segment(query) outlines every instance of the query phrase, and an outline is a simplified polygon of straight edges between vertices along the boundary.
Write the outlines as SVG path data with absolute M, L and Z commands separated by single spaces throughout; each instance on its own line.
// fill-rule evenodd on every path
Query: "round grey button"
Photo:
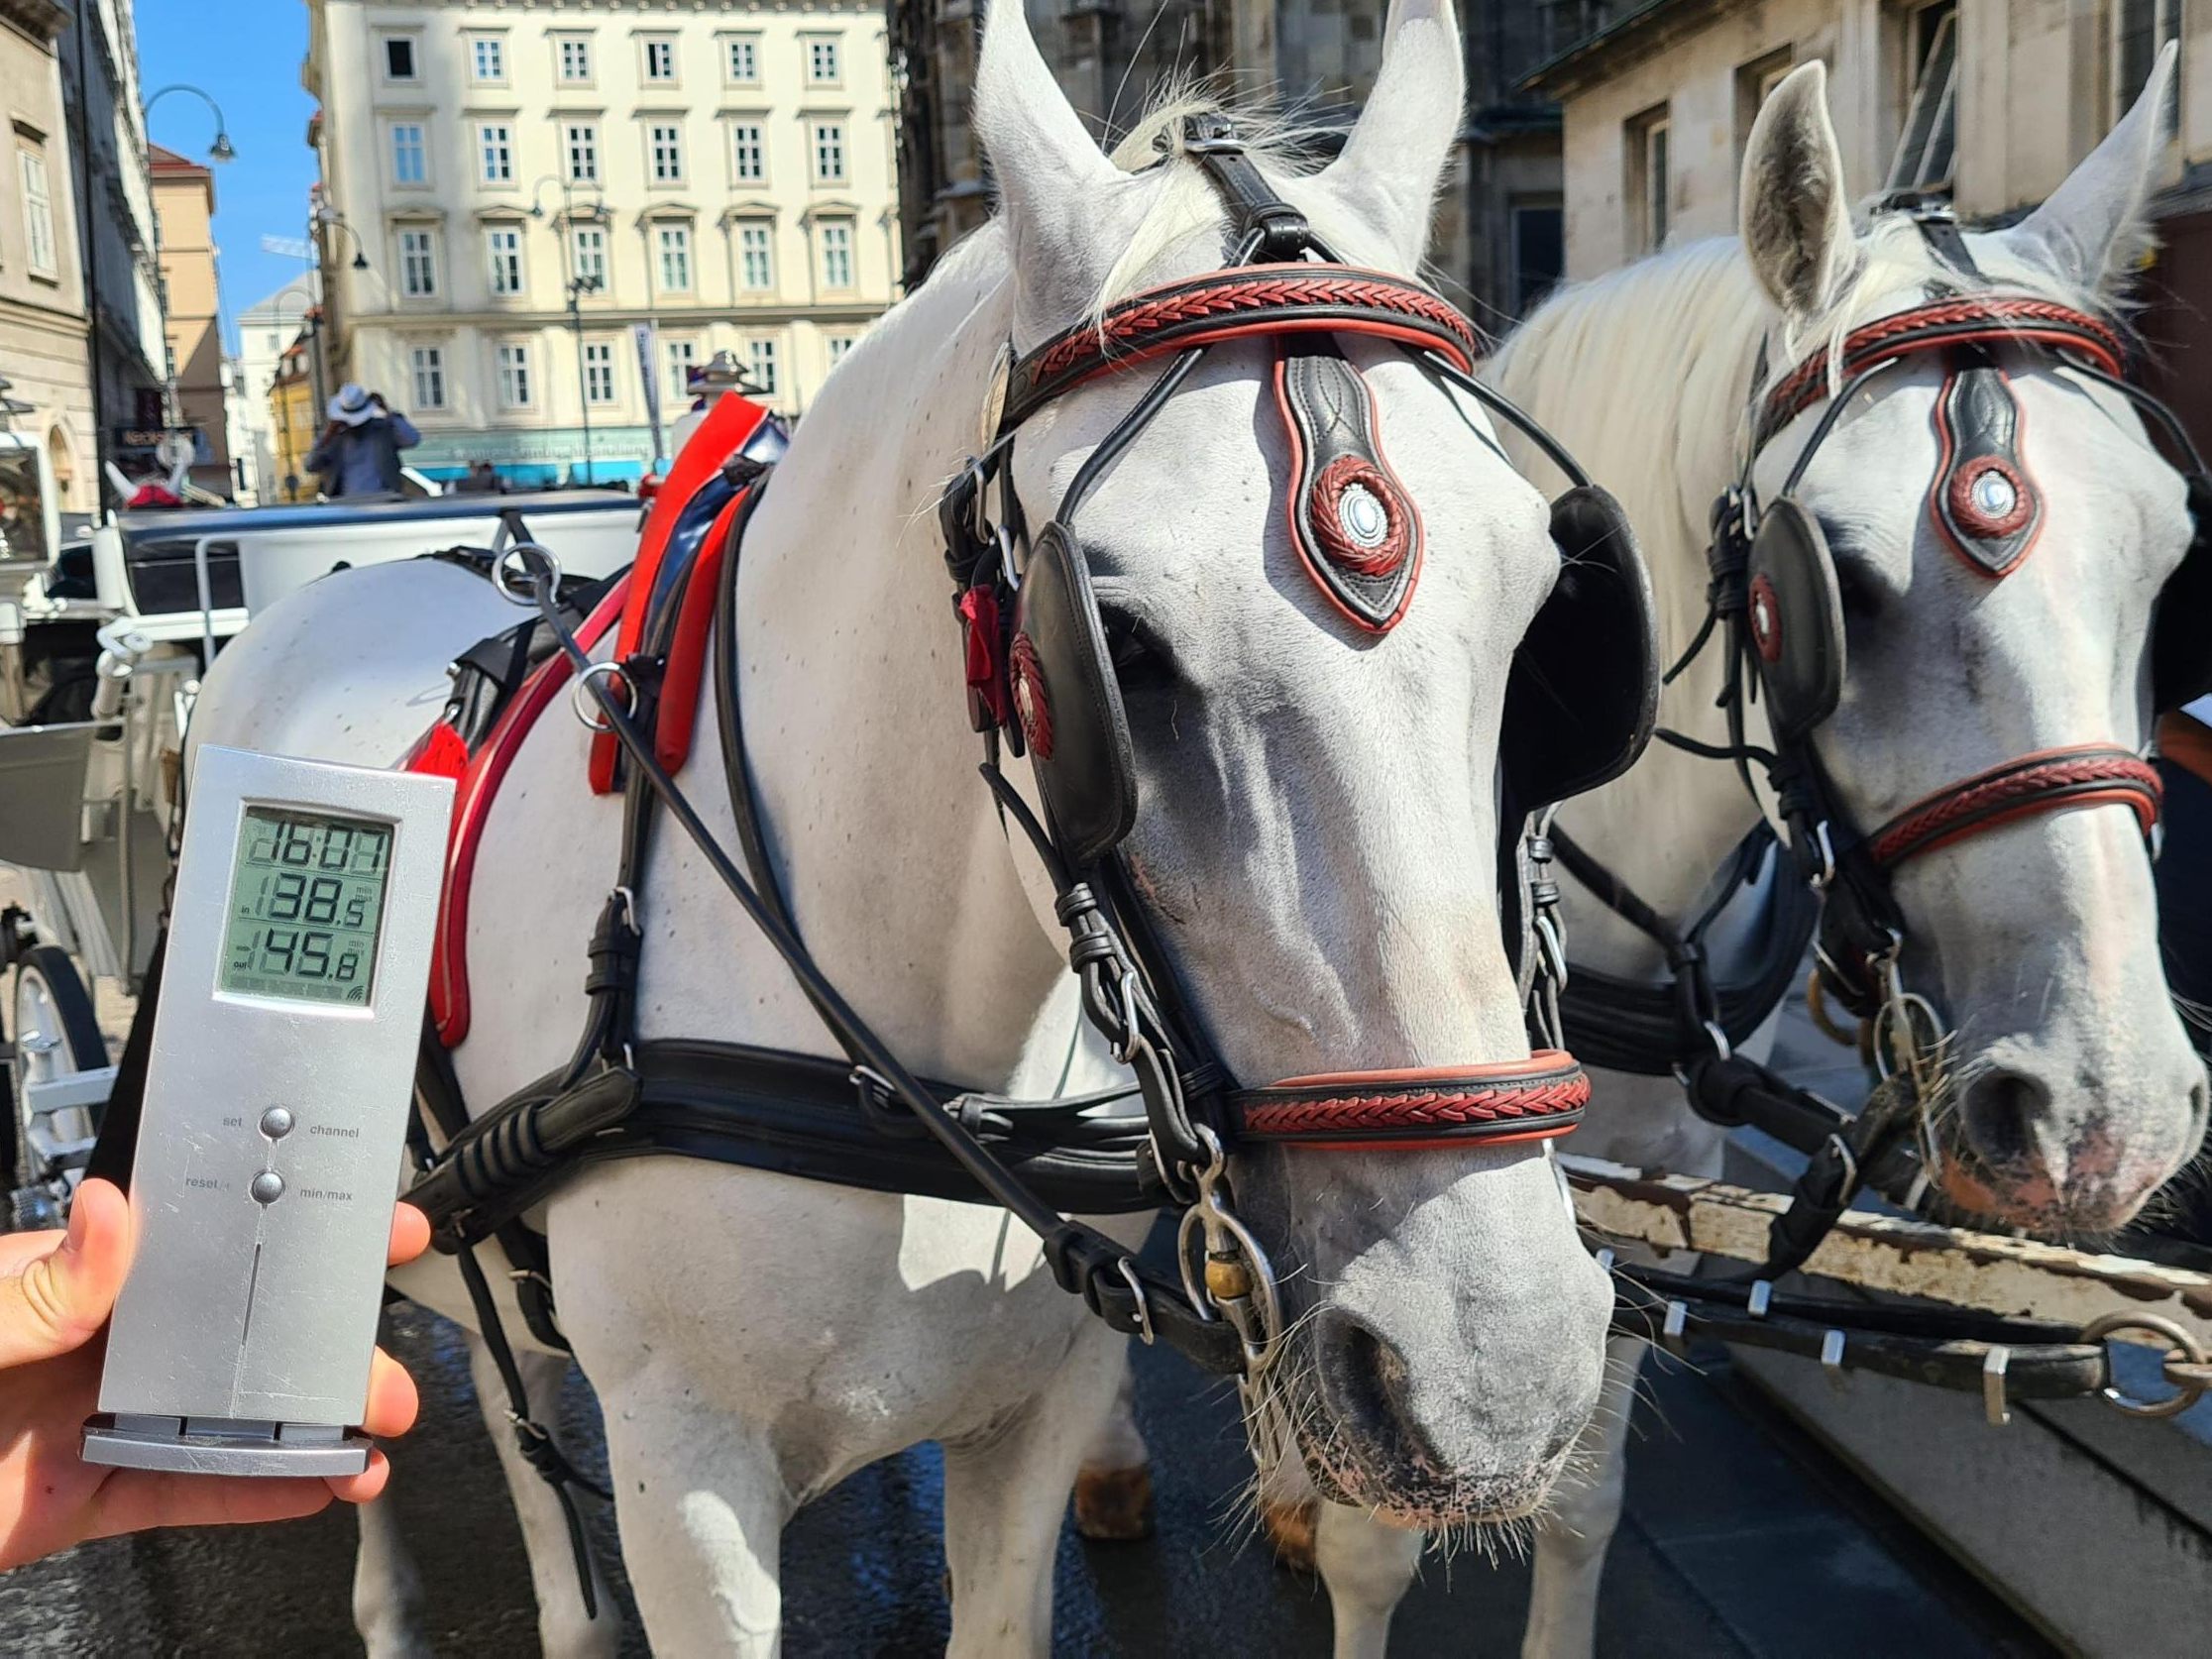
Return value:
M 276 1172 L 265 1170 L 254 1177 L 250 1185 L 251 1195 L 256 1201 L 265 1205 L 275 1202 L 284 1191 L 282 1177 Z
M 260 1127 L 263 1134 L 272 1139 L 278 1139 L 289 1133 L 294 1123 L 292 1114 L 286 1109 L 279 1106 L 270 1108 L 261 1116 Z

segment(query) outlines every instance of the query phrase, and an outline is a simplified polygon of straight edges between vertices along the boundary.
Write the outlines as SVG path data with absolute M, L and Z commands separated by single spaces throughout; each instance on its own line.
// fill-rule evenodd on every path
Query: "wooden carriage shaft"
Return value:
M 1913 1296 L 2005 1316 L 2038 1318 L 2078 1325 L 2117 1311 L 2162 1314 L 2212 1346 L 2212 1273 L 1852 1210 L 1844 1214 L 1808 1263 L 1805 1272 L 1871 1290 Z M 1752 1190 L 1706 1178 L 1644 1171 L 1592 1159 L 1562 1156 L 1581 1222 L 1607 1243 L 1640 1242 L 1664 1251 L 1691 1250 L 1755 1263 L 1766 1259 L 1769 1224 L 1788 1204 L 1786 1195 Z

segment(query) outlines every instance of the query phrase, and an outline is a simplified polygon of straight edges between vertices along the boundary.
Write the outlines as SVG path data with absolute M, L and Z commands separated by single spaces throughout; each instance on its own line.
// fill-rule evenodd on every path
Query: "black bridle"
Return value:
M 2038 297 L 1949 291 L 1851 333 L 1840 348 L 1841 385 L 1830 392 L 1828 353 L 1803 361 L 1757 400 L 1740 477 L 1714 504 L 1707 619 L 1665 678 L 1670 684 L 1714 640 L 1725 655 L 1718 705 L 1727 717 L 1728 742 L 1712 746 L 1663 727 L 1654 735 L 1680 750 L 1731 763 L 1756 803 L 1755 765 L 1776 795 L 1779 830 L 1763 822 L 1736 856 L 1733 882 L 1687 928 L 1678 929 L 1556 828 L 1562 862 L 1596 898 L 1668 950 L 1670 986 L 1663 992 L 1572 968 L 1564 1004 L 1570 1036 L 1600 1064 L 1627 1058 L 1630 1070 L 1675 1072 L 1699 1115 L 1722 1127 L 1758 1126 L 1811 1157 L 1789 1211 L 1775 1220 L 1763 1278 L 1803 1265 L 1862 1184 L 1911 1209 L 1929 1204 L 1931 1167 L 1918 1098 L 1945 1030 L 1932 1002 L 1905 986 L 1901 965 L 1908 930 L 1890 881 L 1900 864 L 2023 817 L 2108 803 L 2131 806 L 2150 836 L 2158 813 L 2158 778 L 2140 754 L 2107 744 L 2021 755 L 1932 792 L 1869 832 L 1855 829 L 1818 755 L 1813 728 L 1776 733 L 1772 749 L 1751 742 L 1745 729 L 1767 618 L 1749 573 L 1764 517 L 1751 472 L 1764 446 L 1807 410 L 1826 404 L 1775 499 L 1787 503 L 1857 392 L 1892 364 L 1917 355 L 2028 350 L 2123 393 L 2145 410 L 2201 472 L 2172 411 L 2122 377 L 2122 343 L 2103 321 Z M 1817 947 L 1812 993 L 1867 1023 L 1873 1059 L 1889 1087 L 1855 1117 L 1732 1051 L 1782 1000 L 1808 938 Z M 1757 874 L 1759 853 L 1776 839 L 1814 907 L 1792 900 L 1747 987 L 1716 987 L 1702 943 L 1732 886 Z M 1922 207 L 1913 216 L 1939 262 L 1968 279 L 1981 277 L 1947 212 Z M 1616 1023 L 1619 1010 L 1644 1017 L 1637 1035 L 1656 1040 L 1635 1053 L 1582 1039 L 1583 1022 Z

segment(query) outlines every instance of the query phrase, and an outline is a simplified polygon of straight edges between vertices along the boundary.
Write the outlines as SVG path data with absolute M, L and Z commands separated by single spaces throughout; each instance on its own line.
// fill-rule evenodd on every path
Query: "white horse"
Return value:
M 1083 518 L 1111 628 L 1145 646 L 1129 695 L 1142 801 L 1125 856 L 1219 1054 L 1245 1079 L 1526 1054 L 1495 900 L 1493 784 L 1507 662 L 1560 569 L 1542 498 L 1505 464 L 1481 411 L 1391 349 L 1351 342 L 1430 539 L 1418 601 L 1387 638 L 1357 635 L 1300 571 L 1282 519 L 1287 447 L 1264 398 L 1272 360 L 1264 343 L 1218 347 L 1100 486 Z M 1025 349 L 1128 288 L 1216 269 L 1228 234 L 1219 202 L 1189 160 L 1129 173 L 1099 154 L 1040 58 L 1017 5 L 990 10 L 974 109 L 1004 206 L 847 359 L 817 399 L 746 537 L 735 627 L 744 723 L 777 864 L 801 932 L 831 978 L 917 1072 L 1020 1090 L 1047 1087 L 1070 1051 L 1074 1014 L 1044 883 L 979 785 L 932 502 L 973 445 L 1002 345 Z M 626 1566 L 657 1651 L 772 1654 L 779 1638 L 778 1534 L 796 1507 L 857 1467 L 924 1440 L 941 1441 L 956 1653 L 1042 1652 L 1049 1638 L 1051 1560 L 1070 1480 L 1125 1372 L 1126 1347 L 1043 1272 L 1034 1240 L 995 1208 L 870 1193 L 679 1158 L 603 1164 L 565 1187 L 544 1210 L 564 1331 L 603 1404 Z M 1272 1406 L 1334 1488 L 1413 1525 L 1520 1516 L 1539 1506 L 1598 1397 L 1610 1289 L 1581 1245 L 1549 1155 L 1526 1145 L 1464 1153 L 1275 1150 L 1232 1161 L 1239 1198 L 1275 1257 L 1297 1331 L 1271 1376 Z M 351 761 L 392 762 L 436 712 L 446 660 L 514 615 L 470 575 L 424 562 L 333 575 L 264 614 L 218 661 L 199 702 L 194 739 Z M 481 1109 L 565 1058 L 582 1021 L 586 940 L 614 866 L 619 807 L 584 793 L 584 733 L 548 717 L 523 747 L 491 818 L 470 916 L 473 1033 L 453 1056 L 468 1099 Z M 1375 98 L 1338 161 L 1313 175 L 1268 175 L 1349 261 L 1410 273 L 1460 114 L 1460 54 L 1443 0 L 1398 0 Z M 642 1032 L 828 1051 L 812 1009 L 682 834 L 660 834 L 642 890 Z M 1150 377 L 1115 376 L 1067 396 L 1023 428 L 1014 477 L 1038 525 Z M 497 1432 L 530 1546 L 547 1652 L 608 1651 L 611 1616 L 584 1617 L 557 1509 Z M 355 1601 L 373 1653 L 413 1646 L 403 1557 L 372 1510 Z M 686 769 L 690 795 L 727 845 L 733 830 L 712 743 Z M 444 1259 L 398 1276 L 408 1294 L 467 1322 L 467 1301 Z M 526 1351 L 530 1387 L 550 1394 L 565 1360 Z M 478 1384 L 495 1417 L 500 1396 L 479 1350 Z
M 2033 558 L 1998 586 L 1965 572 L 1936 538 L 1925 502 L 1939 464 L 1932 414 L 1942 369 L 1924 356 L 1896 365 L 1854 397 L 1796 492 L 1829 535 L 1845 598 L 1849 663 L 1840 706 L 1816 738 L 1820 759 L 1854 823 L 1873 826 L 1934 790 L 2016 755 L 2089 742 L 2143 750 L 2152 732 L 2146 650 L 2153 603 L 2192 539 L 2181 482 L 2119 394 L 2047 364 L 2014 370 L 2028 463 L 2049 513 Z M 2116 1229 L 2194 1153 L 2205 1132 L 2206 1075 L 2169 998 L 2158 952 L 2151 864 L 2135 815 L 2102 809 L 2030 817 L 1899 867 L 1894 890 L 1908 926 L 1905 977 L 1933 998 L 1954 1031 L 1936 1133 L 1969 1157 L 1942 1160 L 1947 1194 L 1960 1208 L 2046 1234 Z M 1651 568 L 1666 659 L 1673 660 L 1705 619 L 1710 506 L 1738 476 L 1763 346 L 1768 384 L 1860 325 L 1965 285 L 1901 214 L 1852 225 L 1822 68 L 1800 67 L 1771 95 L 1748 140 L 1741 188 L 1743 238 L 1699 242 L 1577 286 L 1540 309 L 1491 363 L 1493 382 L 1546 424 L 1627 506 Z M 2167 49 L 2134 109 L 2043 207 L 2014 229 L 1964 238 L 1989 285 L 2111 316 L 2148 242 L 2144 205 L 2162 146 L 2174 49 Z M 1624 777 L 1561 810 L 1567 832 L 1663 914 L 1685 919 L 1757 811 L 1723 766 L 1656 742 Z M 1605 1394 L 1585 1447 L 1593 1477 L 1566 1484 L 1538 1525 L 1526 1655 L 1569 1656 L 1592 1650 L 1600 1570 L 1620 1511 L 1623 1447 L 1642 1343 L 1615 1338 Z M 1597 1071 L 1593 1108 L 1573 1150 L 1631 1165 L 1717 1175 L 1724 1133 L 1693 1116 L 1673 1080 Z M 1404 1535 L 1324 1505 L 1314 1548 L 1337 1604 L 1340 1655 L 1379 1654 L 1419 1551 Z M 1565 904 L 1574 960 L 1625 977 L 1665 978 L 1664 957 L 1650 940 L 1570 882 Z M 1720 651 L 1708 648 L 1664 694 L 1659 723 L 1721 745 Z M 1755 485 L 1771 500 L 1820 420 L 1817 403 L 1759 452 Z

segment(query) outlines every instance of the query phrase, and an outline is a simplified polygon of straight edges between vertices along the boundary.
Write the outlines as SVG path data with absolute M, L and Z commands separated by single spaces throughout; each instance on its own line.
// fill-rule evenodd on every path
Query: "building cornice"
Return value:
M 1754 0 L 1644 0 L 1617 19 L 1538 66 L 1518 83 L 1519 89 L 1562 100 L 1688 36 L 1696 34 L 1716 17 L 1750 5 Z
M 43 48 L 52 49 L 70 15 L 66 8 L 53 0 L 0 0 L 0 21 L 26 35 Z

